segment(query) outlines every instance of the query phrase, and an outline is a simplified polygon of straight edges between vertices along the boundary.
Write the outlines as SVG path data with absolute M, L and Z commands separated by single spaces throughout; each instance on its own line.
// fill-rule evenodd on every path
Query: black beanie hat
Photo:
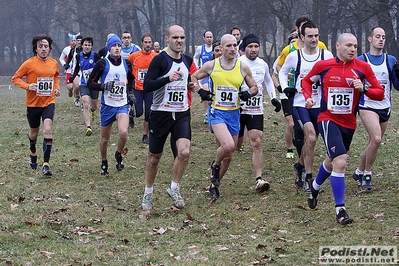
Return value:
M 251 43 L 255 43 L 260 44 L 260 42 L 259 38 L 255 35 L 251 33 L 252 34 L 249 34 L 244 37 L 241 46 L 242 44 L 242 50 L 246 50 L 244 49 Z

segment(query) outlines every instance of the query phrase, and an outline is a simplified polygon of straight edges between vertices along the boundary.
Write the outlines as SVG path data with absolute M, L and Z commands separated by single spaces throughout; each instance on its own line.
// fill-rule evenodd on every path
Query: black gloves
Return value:
M 198 93 L 203 101 L 210 101 L 212 100 L 212 96 L 213 96 L 212 92 L 205 90 L 201 88 L 202 89 L 199 89 Z
M 288 98 L 290 98 L 294 97 L 297 91 L 297 89 L 296 88 L 288 87 L 286 88 L 285 88 L 283 92 L 285 93 Z
M 69 69 L 70 65 L 66 63 L 65 65 L 64 63 L 64 68 L 65 70 Z
M 111 81 L 107 82 L 103 84 L 101 84 L 101 89 L 103 89 L 105 91 L 111 91 L 114 87 L 115 81 Z
M 282 90 L 282 89 L 281 85 L 278 85 L 277 87 L 277 91 L 280 93 L 284 92 Z
M 274 111 L 277 112 L 279 112 L 281 109 L 281 103 L 275 98 L 274 97 L 271 101 L 272 105 L 276 107 Z
M 247 101 L 251 96 L 250 92 L 248 91 L 241 91 L 239 94 L 240 99 L 243 101 Z
M 134 106 L 135 102 L 136 104 L 136 99 L 134 93 L 130 93 L 127 95 L 128 103 L 130 106 Z
M 395 73 L 395 77 L 398 78 L 399 78 L 399 64 L 397 63 L 396 63 L 393 68 Z
M 72 83 L 74 79 L 75 78 L 71 77 L 67 80 L 71 83 Z

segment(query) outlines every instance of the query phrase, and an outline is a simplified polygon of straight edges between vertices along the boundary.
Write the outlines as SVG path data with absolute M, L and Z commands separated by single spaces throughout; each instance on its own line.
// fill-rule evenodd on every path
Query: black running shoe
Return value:
M 220 193 L 219 192 L 218 187 L 217 187 L 210 185 L 209 190 L 210 194 L 211 193 L 213 197 L 213 199 L 217 199 L 221 197 Z
M 362 182 L 363 174 L 357 175 L 355 172 L 352 176 L 353 178 L 356 182 L 359 187 L 362 186 Z
M 367 174 L 369 175 L 364 175 L 361 180 L 361 185 L 362 187 L 367 189 L 370 190 L 372 189 L 371 175 Z
M 117 151 L 115 153 L 115 158 L 117 162 L 116 167 L 116 168 L 118 171 L 122 171 L 124 169 L 124 165 L 122 159 L 123 161 L 122 154 Z
M 349 216 L 344 208 L 342 208 L 338 211 L 340 212 L 336 215 L 337 222 L 341 224 L 342 225 L 344 225 L 349 224 L 353 222 L 353 218 L 352 218 Z
M 108 163 L 107 161 L 103 161 L 101 167 L 101 172 L 100 170 L 101 175 L 109 176 L 107 175 L 109 175 L 108 168 Z
M 310 193 L 308 199 L 308 204 L 309 208 L 314 209 L 316 208 L 318 200 L 317 199 L 319 192 L 319 191 L 314 189 L 312 183 L 313 185 L 313 178 L 309 180 L 309 187 L 311 192 Z
M 211 165 L 211 182 L 214 186 L 218 187 L 220 184 L 220 175 L 219 177 L 220 171 L 220 165 L 216 165 L 214 160 Z
M 36 153 L 34 156 L 31 152 L 30 157 L 30 165 L 31 169 L 32 169 L 36 170 L 37 168 L 37 157 Z
M 52 176 L 52 172 L 48 164 L 44 164 L 42 168 L 42 171 L 43 175 L 48 176 Z

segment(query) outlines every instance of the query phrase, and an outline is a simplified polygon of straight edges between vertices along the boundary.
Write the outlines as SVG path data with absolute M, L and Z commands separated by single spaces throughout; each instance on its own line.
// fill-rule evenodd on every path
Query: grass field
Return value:
M 317 209 L 312 210 L 307 207 L 307 195 L 294 187 L 293 159 L 285 159 L 284 124 L 282 113 L 275 114 L 268 98 L 265 104 L 265 113 L 263 146 L 265 163 L 263 177 L 271 183 L 271 189 L 263 194 L 255 194 L 255 181 L 248 142 L 243 153 L 236 153 L 220 188 L 223 198 L 211 204 L 207 189 L 209 182 L 209 163 L 214 159 L 216 148 L 213 137 L 203 123 L 203 110 L 196 96 L 193 101 L 192 116 L 192 153 L 181 186 L 181 192 L 187 206 L 181 211 L 171 208 L 172 202 L 165 191 L 171 180 L 172 156 L 167 142 L 154 188 L 154 209 L 147 220 L 141 218 L 141 199 L 144 189 L 144 168 L 148 147 L 141 143 L 142 117 L 136 120 L 136 128 L 130 130 L 127 146 L 128 152 L 124 157 L 125 171 L 116 172 L 114 156 L 117 133 L 114 125 L 109 150 L 110 176 L 100 176 L 99 135 L 98 117 L 93 126 L 93 135 L 87 138 L 80 108 L 75 108 L 64 87 L 56 106 L 53 150 L 50 163 L 53 173 L 52 179 L 43 177 L 40 170 L 31 170 L 29 166 L 29 151 L 24 90 L 15 87 L 1 86 L 0 147 L 1 151 L 0 170 L 0 264 L 5 265 L 268 265 L 317 265 L 319 246 L 350 245 L 397 245 L 399 236 L 398 214 L 399 206 L 398 147 L 399 139 L 398 108 L 394 107 L 389 126 L 374 167 L 374 188 L 370 192 L 359 190 L 351 177 L 366 141 L 366 134 L 360 122 L 353 141 L 346 173 L 346 204 L 348 212 L 356 220 L 352 225 L 342 226 L 335 221 L 334 203 L 329 181 L 323 185 Z M 315 175 L 325 155 L 324 143 L 319 139 L 315 155 Z M 41 133 L 38 140 L 39 162 L 43 157 L 40 143 L 43 137 Z M 10 84 L 10 80 L 4 77 L 1 84 Z

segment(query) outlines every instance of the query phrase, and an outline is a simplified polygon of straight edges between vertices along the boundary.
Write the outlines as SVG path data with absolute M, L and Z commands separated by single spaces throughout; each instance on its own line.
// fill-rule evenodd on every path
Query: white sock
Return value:
M 336 211 L 337 216 L 339 212 L 342 208 L 343 209 L 345 210 L 345 206 L 338 206 L 340 207 L 335 207 Z
M 146 186 L 145 188 L 145 193 L 143 194 L 149 194 L 153 193 L 153 187 L 147 188 Z
M 172 181 L 170 187 L 172 190 L 175 190 L 179 188 L 179 183 L 174 183 L 176 182 Z
M 315 190 L 320 190 L 321 185 L 320 185 L 316 183 L 316 179 L 314 179 L 312 185 Z
M 361 171 L 357 168 L 355 172 L 356 175 L 363 175 L 363 171 Z
M 367 176 L 365 175 L 370 175 L 371 177 L 372 173 L 371 171 L 364 171 L 364 175 Z

